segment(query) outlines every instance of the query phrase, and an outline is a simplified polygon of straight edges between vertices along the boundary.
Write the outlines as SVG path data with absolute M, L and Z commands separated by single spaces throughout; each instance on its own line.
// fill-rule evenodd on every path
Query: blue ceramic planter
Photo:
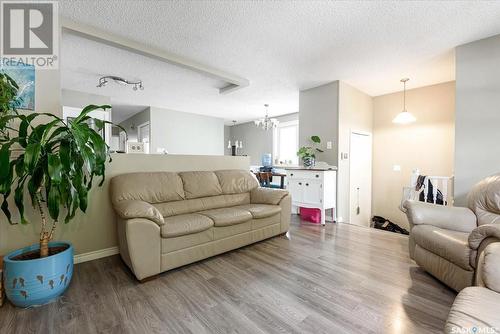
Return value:
M 57 254 L 43 258 L 28 260 L 11 260 L 16 256 L 30 251 L 39 250 L 38 244 L 14 251 L 4 257 L 4 286 L 7 297 L 13 304 L 19 307 L 31 307 L 46 304 L 63 293 L 69 285 L 73 271 L 73 248 L 71 244 L 63 242 L 50 242 L 49 247 L 67 246 L 68 248 Z

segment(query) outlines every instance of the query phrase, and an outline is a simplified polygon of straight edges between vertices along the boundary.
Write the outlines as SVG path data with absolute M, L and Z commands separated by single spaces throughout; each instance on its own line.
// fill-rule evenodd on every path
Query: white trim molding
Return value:
M 111 46 L 115 47 L 161 61 L 191 70 L 208 76 L 226 82 L 225 86 L 219 89 L 219 94 L 226 94 L 245 87 L 249 86 L 249 80 L 224 71 L 160 49 L 129 39 L 117 35 L 92 26 L 73 21 L 63 17 L 61 20 L 62 27 L 62 31 L 70 33 Z
M 81 254 L 78 254 L 74 256 L 74 263 L 76 264 L 94 260 L 114 255 L 119 254 L 119 248 L 116 246 L 108 248 L 99 250 Z

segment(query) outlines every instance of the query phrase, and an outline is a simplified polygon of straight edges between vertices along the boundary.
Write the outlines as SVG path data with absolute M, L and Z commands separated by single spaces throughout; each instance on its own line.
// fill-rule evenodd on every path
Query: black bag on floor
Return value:
M 396 233 L 407 235 L 409 235 L 409 232 L 405 229 L 383 217 L 379 216 L 374 216 L 372 219 L 372 227 L 378 229 L 384 230 Z

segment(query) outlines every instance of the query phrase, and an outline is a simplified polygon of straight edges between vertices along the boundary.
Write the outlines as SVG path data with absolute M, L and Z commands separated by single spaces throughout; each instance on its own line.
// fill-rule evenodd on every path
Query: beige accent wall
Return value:
M 41 112 L 52 113 L 58 116 L 62 116 L 61 99 L 60 72 L 59 70 L 36 70 L 35 75 L 35 108 L 36 112 Z
M 350 141 L 351 131 L 357 131 L 372 134 L 372 128 L 373 101 L 372 97 L 341 81 L 339 82 L 338 133 L 338 161 L 337 184 L 337 221 L 349 222 L 350 204 L 350 154 L 348 155 L 348 159 L 342 159 L 341 153 L 350 153 Z
M 405 227 L 409 227 L 406 218 L 398 208 L 401 198 L 402 188 L 409 184 L 411 173 L 414 168 L 419 168 L 421 174 L 432 175 L 453 175 L 454 150 L 455 92 L 455 82 L 448 82 L 440 84 L 414 89 L 407 91 L 407 109 L 418 119 L 415 123 L 408 125 L 397 125 L 392 123 L 392 119 L 402 110 L 403 93 L 401 92 L 375 97 L 373 101 L 373 192 L 373 214 L 382 216 Z M 400 172 L 393 171 L 393 165 L 398 165 L 402 168 Z
M 79 212 L 73 221 L 66 225 L 60 224 L 54 240 L 62 240 L 71 242 L 75 248 L 75 254 L 81 254 L 117 246 L 115 218 L 109 199 L 109 180 L 115 175 L 132 172 L 145 171 L 185 171 L 196 170 L 249 169 L 249 157 L 214 156 L 172 155 L 113 154 L 113 162 L 108 166 L 106 174 L 106 181 L 101 188 L 94 188 L 90 194 L 89 205 L 86 214 Z M 39 230 L 39 218 L 27 204 L 27 218 L 31 223 L 27 225 L 9 225 L 2 213 L 0 217 L 0 255 L 8 252 L 37 242 Z M 14 220 L 19 219 L 14 205 L 10 203 Z

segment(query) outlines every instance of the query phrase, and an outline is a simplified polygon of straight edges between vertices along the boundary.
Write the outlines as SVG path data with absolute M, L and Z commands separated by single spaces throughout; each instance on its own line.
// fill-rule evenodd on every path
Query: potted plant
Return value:
M 297 153 L 298 157 L 302 160 L 304 167 L 308 168 L 312 168 L 315 166 L 316 152 L 322 152 L 324 151 L 317 147 L 321 142 L 321 140 L 319 136 L 313 135 L 310 139 L 312 143 L 312 146 L 306 146 L 300 147 L 298 152 Z
M 27 194 L 40 218 L 41 226 L 39 243 L 13 252 L 4 257 L 4 278 L 6 295 L 14 305 L 25 307 L 44 304 L 63 293 L 69 284 L 72 276 L 73 264 L 73 248 L 69 242 L 51 242 L 60 219 L 67 223 L 75 216 L 77 210 L 86 211 L 88 200 L 88 193 L 95 184 L 94 177 L 102 177 L 99 186 L 103 184 L 106 160 L 110 161 L 109 148 L 103 139 L 87 122 L 92 118 L 87 115 L 93 110 L 111 108 L 107 105 L 100 106 L 90 105 L 84 108 L 79 116 L 73 120 L 69 124 L 53 114 L 43 113 L 34 113 L 26 115 L 16 110 L 11 90 L 18 90 L 15 82 L 3 73 L 0 77 L 0 184 L 0 194 L 4 196 L 1 208 L 10 223 L 14 225 L 7 200 L 12 197 L 19 213 L 21 225 L 28 223 L 24 215 Z M 97 119 L 92 119 L 99 132 L 107 122 Z M 10 95 L 11 103 L 6 103 L 3 98 Z M 40 122 L 42 114 L 46 122 Z

